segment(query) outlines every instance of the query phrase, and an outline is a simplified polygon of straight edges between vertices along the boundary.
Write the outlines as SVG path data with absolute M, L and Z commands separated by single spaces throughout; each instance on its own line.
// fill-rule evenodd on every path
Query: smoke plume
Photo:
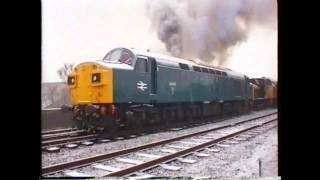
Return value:
M 270 28 L 276 28 L 276 0 L 151 0 L 146 3 L 147 14 L 151 19 L 152 23 L 152 27 L 156 30 L 158 38 L 164 43 L 168 52 L 177 57 L 188 58 L 197 58 L 209 63 L 215 60 L 221 65 L 228 58 L 228 50 L 237 44 L 246 40 L 250 28 L 254 25 L 266 26 Z

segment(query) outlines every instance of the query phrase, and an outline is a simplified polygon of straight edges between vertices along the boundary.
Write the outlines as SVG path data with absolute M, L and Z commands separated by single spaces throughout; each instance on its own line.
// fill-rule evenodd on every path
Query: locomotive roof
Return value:
M 128 51 L 130 51 L 135 57 L 140 56 L 144 56 L 151 57 L 155 58 L 158 64 L 170 67 L 179 68 L 179 63 L 188 64 L 186 65 L 193 66 L 197 66 L 202 68 L 206 68 L 220 71 L 221 72 L 226 72 L 227 76 L 242 79 L 246 76 L 240 73 L 239 73 L 227 68 L 217 67 L 201 64 L 197 63 L 192 60 L 188 60 L 180 58 L 170 56 L 151 52 L 144 51 L 140 51 L 132 48 L 128 48 L 120 47 L 119 48 L 115 48 L 110 50 L 108 53 L 114 50 L 118 49 L 122 49 Z M 112 67 L 122 69 L 133 69 L 133 67 L 127 64 L 121 63 L 110 63 L 112 64 L 108 64 L 108 66 L 112 65 Z M 97 63 L 101 65 L 105 65 L 106 62 L 102 60 L 98 60 L 94 62 Z M 82 62 L 78 64 L 86 63 L 87 62 Z
M 228 70 L 228 69 L 220 67 L 215 67 L 203 64 L 201 64 L 194 61 L 196 60 L 188 60 L 176 57 L 173 57 L 168 55 L 160 54 L 152 52 L 142 51 L 134 50 L 130 50 L 137 55 L 140 55 L 153 57 L 157 59 L 158 60 L 163 61 L 167 61 L 177 63 L 182 63 L 190 65 L 198 66 L 201 67 L 208 68 L 208 67 L 217 69 L 222 70 Z
M 228 76 L 232 76 L 240 78 L 244 78 L 244 75 L 227 68 L 219 67 L 212 66 L 198 63 L 193 60 L 188 60 L 180 58 L 170 56 L 156 53 L 144 51 L 141 51 L 133 49 L 127 49 L 131 51 L 136 55 L 139 56 L 139 55 L 152 57 L 156 59 L 159 64 L 161 64 L 169 66 L 179 67 L 178 63 L 189 64 L 187 65 L 193 66 L 197 66 L 203 68 L 208 68 L 221 71 L 221 72 L 225 72 L 228 73 Z
M 252 80 L 265 80 L 272 81 L 270 82 L 276 84 L 277 82 L 277 81 L 271 78 L 265 77 L 261 77 L 257 78 L 249 78 Z

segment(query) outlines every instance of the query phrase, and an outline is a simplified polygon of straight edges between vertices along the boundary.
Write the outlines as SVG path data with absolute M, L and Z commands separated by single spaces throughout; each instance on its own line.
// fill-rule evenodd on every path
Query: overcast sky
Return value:
M 57 74 L 57 69 L 65 63 L 74 63 L 89 60 L 94 60 L 101 59 L 110 49 L 121 46 L 132 47 L 140 49 L 150 49 L 154 52 L 168 54 L 163 43 L 158 39 L 156 34 L 151 28 L 151 24 L 150 20 L 145 14 L 145 0 L 46 0 L 42 0 L 42 82 L 55 82 L 60 80 Z M 250 32 L 247 41 L 237 45 L 231 52 L 231 56 L 225 65 L 234 70 L 245 74 L 251 77 L 257 77 L 266 76 L 277 80 L 277 31 L 274 29 L 266 29 L 259 27 L 255 27 Z

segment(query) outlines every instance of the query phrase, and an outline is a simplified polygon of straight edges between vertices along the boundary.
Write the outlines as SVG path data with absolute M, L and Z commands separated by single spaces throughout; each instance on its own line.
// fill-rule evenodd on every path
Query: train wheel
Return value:
M 135 125 L 135 129 L 134 127 L 135 131 L 134 132 L 138 134 L 141 133 L 142 133 L 143 129 L 143 124 L 141 120 L 139 118 L 137 121 L 136 119 Z
M 105 129 L 110 136 L 112 138 L 116 137 L 119 130 L 119 119 L 109 119 L 107 125 Z
M 127 120 L 129 121 L 128 123 L 128 127 L 126 131 L 130 134 L 133 134 L 140 133 L 142 129 L 142 124 L 141 119 L 138 118 L 135 118 Z
M 199 107 L 195 107 L 193 110 L 194 114 L 193 112 L 193 118 L 199 119 L 201 122 L 200 115 L 200 108 Z
M 83 117 L 81 114 L 76 114 L 73 118 L 72 120 L 73 124 L 72 126 L 75 127 L 80 130 L 87 129 L 87 127 Z
M 83 122 L 78 120 L 74 120 L 73 123 L 73 127 L 77 128 L 78 129 L 84 129 Z
M 176 119 L 178 116 L 174 110 L 175 109 L 168 109 L 166 113 L 167 113 L 167 119 L 165 121 L 166 125 L 165 123 L 166 127 L 170 127 L 172 123 L 176 121 L 175 117 Z
M 142 133 L 143 129 L 143 128 L 146 124 L 146 112 L 144 111 L 134 111 L 133 120 L 132 118 L 133 123 L 132 123 L 134 127 L 133 128 L 135 133 L 140 134 L 138 133 Z
M 192 108 L 185 108 L 184 117 L 185 117 L 185 121 L 188 123 L 192 123 L 193 119 L 193 113 L 194 115 L 193 110 Z

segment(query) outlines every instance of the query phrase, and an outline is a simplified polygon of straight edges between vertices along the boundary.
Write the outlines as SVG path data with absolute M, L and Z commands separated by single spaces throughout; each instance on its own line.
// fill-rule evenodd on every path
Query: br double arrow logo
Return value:
M 142 81 L 139 81 L 137 84 L 137 89 L 141 89 L 139 90 L 144 91 L 146 88 L 147 90 L 147 84 Z

